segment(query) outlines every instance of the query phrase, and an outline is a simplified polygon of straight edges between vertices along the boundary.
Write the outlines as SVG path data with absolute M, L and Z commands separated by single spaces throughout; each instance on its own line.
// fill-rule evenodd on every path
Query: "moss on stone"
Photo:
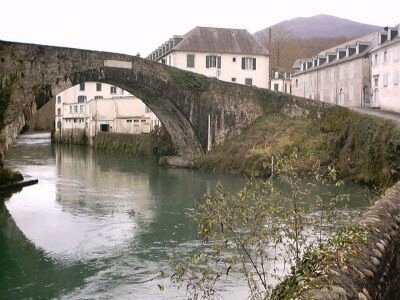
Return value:
M 210 84 L 210 79 L 203 75 L 191 72 L 184 71 L 172 68 L 169 68 L 168 70 L 171 76 L 173 83 L 182 89 L 194 93 L 195 95 L 199 95 L 208 90 Z
M 17 77 L 15 76 L 10 76 L 8 77 L 0 77 L 0 129 L 1 129 L 5 126 L 6 112 L 7 109 L 10 102 L 13 89 L 14 85 L 15 82 Z
M 291 100 L 291 96 L 287 94 L 274 92 L 270 90 L 264 89 L 257 89 L 256 92 L 256 96 L 259 102 L 265 113 L 277 113 L 281 111 L 285 104 L 286 104 Z

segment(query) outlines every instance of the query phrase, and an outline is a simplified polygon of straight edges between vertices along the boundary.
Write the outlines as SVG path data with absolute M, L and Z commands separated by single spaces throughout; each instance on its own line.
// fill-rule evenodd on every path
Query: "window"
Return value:
M 374 65 L 378 65 L 379 63 L 379 56 L 380 55 L 376 54 L 374 56 Z
M 69 113 L 72 113 L 73 109 L 72 110 L 72 106 L 69 106 Z
M 383 63 L 387 63 L 388 61 L 388 52 L 386 51 L 384 51 L 383 56 Z
M 213 55 L 209 56 L 206 56 L 206 68 L 216 68 L 220 69 L 221 67 L 221 56 L 218 56 Z
M 140 121 L 136 119 L 135 118 L 134 123 L 138 123 Z
M 86 102 L 86 96 L 82 95 L 79 95 L 78 98 L 78 103 L 82 103 Z
M 84 105 L 80 105 L 80 113 L 84 113 Z
M 379 83 L 379 76 L 374 76 L 374 87 L 377 88 Z
M 57 110 L 57 115 L 61 115 L 61 109 L 59 107 Z
M 83 83 L 80 83 L 80 91 L 85 91 L 85 82 L 81 82 Z
M 132 120 L 126 120 L 127 123 L 132 123 Z
M 161 58 L 161 63 L 164 64 L 166 64 L 166 61 L 164 57 L 162 60 Z
M 61 96 L 58 96 L 57 99 L 57 103 L 60 104 L 61 102 Z
M 232 82 L 236 82 L 236 78 L 234 77 L 232 77 L 231 80 Z
M 78 111 L 78 107 L 76 104 L 74 107 L 74 113 L 77 113 Z
M 242 69 L 247 70 L 256 70 L 256 58 L 246 57 L 242 57 Z
M 102 89 L 102 84 L 100 83 L 96 83 L 96 91 L 101 91 Z
M 104 98 L 102 97 L 104 96 L 98 95 L 94 97 L 95 100 L 102 99 Z
M 111 86 L 110 89 L 110 93 L 112 94 L 116 94 L 117 92 L 117 87 L 113 86 Z
M 245 78 L 245 85 L 253 86 L 252 85 L 252 78 Z
M 298 88 L 298 79 L 296 79 L 295 82 L 295 87 Z
M 394 70 L 393 77 L 393 83 L 394 85 L 398 85 L 399 77 L 399 72 L 395 71 Z
M 57 128 L 60 129 L 61 129 L 61 121 L 57 121 Z
M 145 120 L 141 120 L 142 123 L 147 121 Z
M 109 124 L 100 124 L 100 131 L 103 132 L 108 132 L 109 130 Z
M 274 91 L 278 91 L 279 89 L 279 84 L 275 83 L 277 84 L 274 84 Z
M 236 57 L 233 57 L 232 61 L 235 62 L 236 62 Z
M 194 68 L 195 64 L 195 55 L 191 54 L 187 54 L 187 67 L 190 68 Z
M 389 76 L 387 73 L 383 75 L 383 86 L 386 87 L 388 86 Z

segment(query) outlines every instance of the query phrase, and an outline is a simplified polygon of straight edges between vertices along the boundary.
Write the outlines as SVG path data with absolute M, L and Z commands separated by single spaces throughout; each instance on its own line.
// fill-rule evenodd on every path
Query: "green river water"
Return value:
M 217 183 L 222 183 L 227 190 L 238 191 L 246 181 L 241 177 L 207 173 L 194 170 L 160 168 L 153 160 L 129 158 L 121 155 L 96 152 L 84 147 L 54 145 L 50 144 L 50 135 L 46 133 L 21 134 L 10 150 L 6 159 L 6 165 L 23 173 L 25 177 L 39 178 L 39 184 L 25 188 L 11 196 L 3 195 L 0 201 L 0 299 L 168 299 L 185 298 L 185 290 L 172 287 L 168 279 L 162 278 L 161 271 L 169 272 L 168 256 L 176 250 L 184 256 L 200 243 L 195 226 L 185 216 L 185 212 L 191 210 L 203 194 L 212 193 Z M 220 297 L 224 299 L 246 299 L 248 293 L 245 281 L 238 274 L 234 275 L 220 286 Z M 350 204 L 355 210 L 369 205 L 364 196 Z M 364 188 L 352 184 L 349 191 L 354 194 L 365 192 Z M 166 287 L 164 291 L 160 291 L 157 284 L 162 284 Z

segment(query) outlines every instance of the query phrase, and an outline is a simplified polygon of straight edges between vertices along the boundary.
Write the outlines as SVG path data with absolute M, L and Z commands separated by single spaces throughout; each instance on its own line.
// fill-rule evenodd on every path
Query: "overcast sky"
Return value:
M 379 4 L 367 1 L 338 0 L 330 1 L 300 0 L 275 1 L 249 0 L 244 1 L 226 0 L 181 0 L 145 0 L 70 0 L 66 1 L 52 0 L 2 0 L 0 7 L 0 39 L 5 40 L 117 52 L 135 55 L 138 51 L 143 58 L 174 34 L 183 34 L 196 26 L 206 26 L 248 29 L 252 33 L 285 20 L 297 17 L 305 17 L 321 14 L 327 14 L 373 25 L 390 26 L 400 23 L 400 0 L 386 0 Z

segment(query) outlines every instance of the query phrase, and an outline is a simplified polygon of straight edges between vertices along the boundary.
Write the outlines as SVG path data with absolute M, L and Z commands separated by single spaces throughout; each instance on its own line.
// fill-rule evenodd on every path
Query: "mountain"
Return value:
M 290 32 L 291 35 L 297 38 L 305 39 L 314 38 L 328 38 L 342 36 L 351 39 L 355 37 L 362 36 L 377 30 L 383 27 L 361 23 L 329 15 L 322 14 L 310 17 L 301 17 L 288 20 L 281 22 L 254 33 L 255 37 L 265 39 L 269 34 L 269 27 L 273 30 L 278 28 Z
M 254 35 L 270 52 L 270 61 L 272 70 L 285 71 L 291 71 L 292 65 L 297 58 L 303 58 L 310 57 L 324 50 L 358 37 L 377 31 L 383 27 L 361 23 L 328 15 L 317 15 L 310 17 L 300 17 L 284 21 L 254 33 Z M 271 29 L 271 41 L 268 35 Z

